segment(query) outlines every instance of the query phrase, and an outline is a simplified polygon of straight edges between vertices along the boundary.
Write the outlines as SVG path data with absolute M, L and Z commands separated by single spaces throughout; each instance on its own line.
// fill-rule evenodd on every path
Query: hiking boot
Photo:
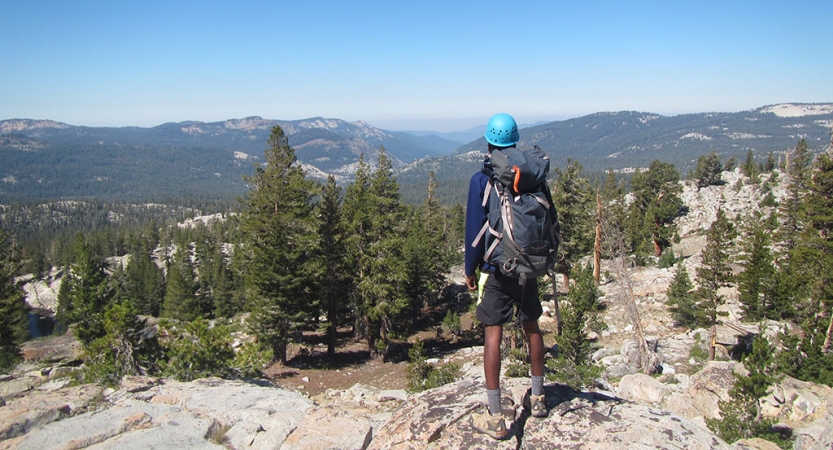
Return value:
M 509 433 L 505 423 L 503 415 L 492 415 L 487 411 L 483 413 L 473 413 L 470 417 L 470 426 L 476 430 L 489 436 L 497 440 L 503 440 L 509 437 Z
M 542 393 L 542 395 L 532 396 L 534 395 L 528 395 L 528 406 L 530 410 L 532 416 L 538 418 L 543 418 L 548 416 L 548 413 L 545 401 L 545 397 Z

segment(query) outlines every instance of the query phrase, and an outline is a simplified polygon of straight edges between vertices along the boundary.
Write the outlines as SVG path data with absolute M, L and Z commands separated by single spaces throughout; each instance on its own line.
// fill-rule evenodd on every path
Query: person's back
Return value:
M 529 343 L 532 388 L 528 403 L 533 417 L 545 417 L 547 412 L 543 394 L 544 352 L 543 338 L 537 321 L 542 312 L 538 291 L 537 279 L 531 278 L 522 283 L 517 278 L 505 275 L 483 259 L 486 252 L 485 240 L 477 238 L 488 219 L 489 203 L 484 201 L 489 176 L 480 172 L 473 175 L 470 181 L 466 215 L 466 248 L 465 267 L 466 283 L 469 290 L 476 291 L 481 288 L 482 296 L 478 296 L 476 317 L 484 326 L 484 372 L 486 384 L 488 407 L 486 412 L 472 414 L 470 425 L 496 439 L 504 439 L 509 436 L 501 406 L 500 373 L 501 362 L 500 347 L 502 339 L 503 325 L 512 319 L 517 304 L 519 319 Z M 507 114 L 497 114 L 490 119 L 484 135 L 488 144 L 490 155 L 494 150 L 515 147 L 520 138 L 515 120 Z

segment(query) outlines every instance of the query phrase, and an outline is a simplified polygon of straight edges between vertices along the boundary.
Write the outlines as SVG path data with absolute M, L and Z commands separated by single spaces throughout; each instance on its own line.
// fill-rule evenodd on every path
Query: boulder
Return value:
M 25 360 L 31 362 L 62 362 L 67 363 L 80 359 L 83 352 L 83 348 L 80 342 L 75 338 L 71 332 L 68 332 L 60 336 L 53 336 L 24 342 L 21 346 L 21 349 Z
M 693 406 L 703 418 L 719 418 L 719 401 L 730 401 L 729 390 L 735 381 L 734 372 L 737 362 L 710 361 L 701 371 L 691 376 L 687 393 L 691 397 Z
M 647 404 L 660 404 L 671 391 L 668 386 L 651 376 L 639 373 L 624 376 L 620 381 L 617 391 L 618 396 L 625 400 Z

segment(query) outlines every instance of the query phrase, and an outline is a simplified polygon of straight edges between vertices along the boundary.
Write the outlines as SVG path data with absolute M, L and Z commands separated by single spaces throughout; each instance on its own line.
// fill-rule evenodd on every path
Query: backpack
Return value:
M 528 277 L 536 278 L 548 274 L 556 263 L 558 250 L 561 240 L 556 211 L 546 181 L 549 170 L 549 157 L 537 146 L 530 150 L 521 151 L 513 147 L 502 149 L 494 149 L 484 162 L 482 171 L 490 177 L 484 193 L 483 207 L 489 206 L 487 220 L 472 246 L 477 246 L 481 239 L 485 239 L 484 261 L 496 267 L 504 275 L 519 279 L 519 284 L 524 284 Z

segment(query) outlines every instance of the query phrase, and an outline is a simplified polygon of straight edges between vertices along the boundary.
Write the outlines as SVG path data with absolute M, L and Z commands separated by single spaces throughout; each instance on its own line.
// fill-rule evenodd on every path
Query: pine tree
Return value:
M 594 279 L 592 267 L 582 267 L 578 265 L 573 270 L 571 277 L 574 283 L 562 303 L 562 315 L 563 321 L 562 334 L 559 340 L 559 348 L 558 357 L 547 364 L 551 370 L 548 380 L 565 383 L 576 389 L 592 384 L 603 372 L 602 368 L 593 364 L 590 358 L 593 351 L 591 343 L 587 338 L 590 330 L 601 332 L 605 327 L 599 317 L 600 305 L 598 300 L 600 295 Z
M 805 200 L 808 194 L 808 185 L 810 181 L 812 156 L 808 151 L 806 141 L 802 139 L 788 156 L 786 164 L 787 181 L 786 194 L 781 200 L 778 214 L 780 225 L 776 233 L 779 251 L 776 256 L 779 278 L 784 285 L 783 291 L 789 295 L 789 302 L 794 305 L 800 321 L 810 319 L 816 315 L 817 311 L 810 299 L 810 287 L 813 283 L 812 272 L 804 269 L 812 268 L 813 256 L 807 253 L 808 247 L 800 245 L 800 241 L 808 226 Z M 803 261 L 811 265 L 804 268 Z
M 318 234 L 319 238 L 317 258 L 319 262 L 320 276 L 316 277 L 322 281 L 318 285 L 319 293 L 327 319 L 327 341 L 328 355 L 332 357 L 335 353 L 337 342 L 337 331 L 339 326 L 343 325 L 350 312 L 348 300 L 349 293 L 352 286 L 348 264 L 345 240 L 344 224 L 342 220 L 342 211 L 341 188 L 337 186 L 334 176 L 329 176 L 327 182 L 323 188 L 320 202 L 317 209 L 318 217 Z
M 646 172 L 637 172 L 633 179 L 633 187 L 634 201 L 631 205 L 631 221 L 630 230 L 632 251 L 637 251 L 647 243 L 652 247 L 654 256 L 660 256 L 662 251 L 669 246 L 677 231 L 674 221 L 679 214 L 682 202 L 678 195 L 683 191 L 679 181 L 679 173 L 674 165 L 655 160 Z
M 68 324 L 74 324 L 73 331 L 77 339 L 84 345 L 88 345 L 95 340 L 104 336 L 106 332 L 104 328 L 104 312 L 111 303 L 113 295 L 106 272 L 106 263 L 104 259 L 92 251 L 91 247 L 82 234 L 76 237 L 75 246 L 75 261 L 67 277 L 63 280 L 59 297 L 59 307 L 63 303 L 66 312 L 65 316 Z
M 245 274 L 252 289 L 247 307 L 251 312 L 247 325 L 260 341 L 272 348 L 273 354 L 284 363 L 287 357 L 286 351 L 291 331 L 301 325 L 315 294 L 309 281 L 309 255 L 313 254 L 316 238 L 312 199 L 317 192 L 317 184 L 306 176 L 298 162 L 294 151 L 280 126 L 274 126 L 265 155 L 265 165 L 256 165 L 254 174 L 246 179 L 252 187 L 244 199 L 244 209 L 241 220 L 241 230 L 245 236 L 240 251 L 244 252 L 248 261 Z
M 709 186 L 721 184 L 722 182 L 721 176 L 723 168 L 719 157 L 714 151 L 708 155 L 701 155 L 698 159 L 696 168 L 694 174 L 694 176 L 698 189 Z
M 19 253 L 14 243 L 5 230 L 0 229 L 0 319 L 0 360 L 0 371 L 7 370 L 22 359 L 19 347 L 21 343 L 29 337 L 27 318 L 28 308 L 25 302 L 25 297 L 21 288 L 15 281 L 21 265 L 18 257 Z
M 741 172 L 747 177 L 757 180 L 758 171 L 758 167 L 755 163 L 754 159 L 754 155 L 752 149 L 748 149 L 746 156 L 745 162 L 741 167 Z
M 212 264 L 210 268 L 213 282 L 211 287 L 214 316 L 219 317 L 229 318 L 242 311 L 242 305 L 235 302 L 233 273 L 229 268 L 222 252 L 218 248 L 218 252 L 211 261 Z
M 718 289 L 727 285 L 734 279 L 730 265 L 730 251 L 737 233 L 735 227 L 729 220 L 722 209 L 717 210 L 717 218 L 712 224 L 707 234 L 707 242 L 702 254 L 702 265 L 696 269 L 698 286 L 694 293 L 697 307 L 698 322 L 708 324 L 711 335 L 710 351 L 709 356 L 712 361 L 715 357 L 716 328 L 718 321 L 718 317 L 722 315 L 718 310 L 719 306 L 725 303 L 725 299 Z
M 697 308 L 693 293 L 694 288 L 687 270 L 685 266 L 680 264 L 674 278 L 669 286 L 667 293 L 669 309 L 677 324 L 683 326 L 693 328 L 701 325 L 698 320 Z
M 744 319 L 748 321 L 758 321 L 764 319 L 780 320 L 791 316 L 791 305 L 784 303 L 778 294 L 776 269 L 773 263 L 773 256 L 771 250 L 771 238 L 772 230 L 768 229 L 767 225 L 760 213 L 756 212 L 746 221 L 741 245 L 742 249 L 740 264 L 743 269 L 737 278 L 741 304 L 744 311 Z
M 776 165 L 774 156 L 771 151 L 768 155 L 766 162 L 763 167 L 763 171 L 767 173 L 772 173 L 776 167 Z
M 758 335 L 753 342 L 752 352 L 743 359 L 744 366 L 748 372 L 747 376 L 735 372 L 735 381 L 729 392 L 731 400 L 727 401 L 719 400 L 720 414 L 721 418 L 705 419 L 709 428 L 728 443 L 733 443 L 738 440 L 748 438 L 761 438 L 776 443 L 782 448 L 791 448 L 792 444 L 782 431 L 776 430 L 774 420 L 762 416 L 760 399 L 766 395 L 770 386 L 779 381 L 783 377 L 776 375 L 777 369 L 773 348 L 763 336 Z
M 130 251 L 131 257 L 125 268 L 125 296 L 136 306 L 138 314 L 158 317 L 165 294 L 165 279 L 164 270 L 158 266 L 152 258 L 152 250 L 155 246 L 150 240 L 142 239 Z
M 804 207 L 808 221 L 808 227 L 802 235 L 802 255 L 804 272 L 810 275 L 809 280 L 810 296 L 813 301 L 811 307 L 818 329 L 823 330 L 825 336 L 821 351 L 825 354 L 829 352 L 833 338 L 833 155 L 825 153 L 817 157 L 809 185 Z
M 404 282 L 404 290 L 410 301 L 407 313 L 410 317 L 413 325 L 420 316 L 422 309 L 430 304 L 432 297 L 444 287 L 445 283 L 444 275 L 448 269 L 447 259 L 443 253 L 445 236 L 437 230 L 442 229 L 444 217 L 441 213 L 440 203 L 436 193 L 437 184 L 432 171 L 429 176 L 428 189 L 428 194 L 423 204 L 408 213 L 409 218 L 406 231 L 402 257 L 406 274 Z
M 392 175 L 391 161 L 381 147 L 377 169 L 369 175 L 367 164 L 361 158 L 355 181 L 347 190 L 344 209 L 351 258 L 355 268 L 356 289 L 354 295 L 359 334 L 366 340 L 369 351 L 375 354 L 386 353 L 391 333 L 401 320 L 400 316 L 410 304 L 403 287 L 406 276 L 402 254 L 402 208 L 399 202 L 398 185 Z
M 594 243 L 595 209 L 595 194 L 589 184 L 589 180 L 581 175 L 583 168 L 577 161 L 568 159 L 567 166 L 563 171 L 559 168 L 553 169 L 556 176 L 553 199 L 557 209 L 560 230 L 563 241 L 558 251 L 564 255 L 564 265 L 558 269 L 566 276 L 570 274 L 572 265 L 577 263 L 579 259 L 587 256 L 592 251 Z
M 199 317 L 206 317 L 197 294 L 198 286 L 193 266 L 190 259 L 190 249 L 179 245 L 171 257 L 167 270 L 166 293 L 161 308 L 160 317 L 170 318 L 186 322 L 190 322 Z
M 803 200 L 808 190 L 807 185 L 810 178 L 810 164 L 812 156 L 807 149 L 806 141 L 802 139 L 793 151 L 789 153 L 788 164 L 786 170 L 788 175 L 787 194 L 781 201 L 780 218 L 781 218 L 780 241 L 785 248 L 786 256 L 796 247 L 799 234 L 804 226 L 804 215 L 802 209 Z

